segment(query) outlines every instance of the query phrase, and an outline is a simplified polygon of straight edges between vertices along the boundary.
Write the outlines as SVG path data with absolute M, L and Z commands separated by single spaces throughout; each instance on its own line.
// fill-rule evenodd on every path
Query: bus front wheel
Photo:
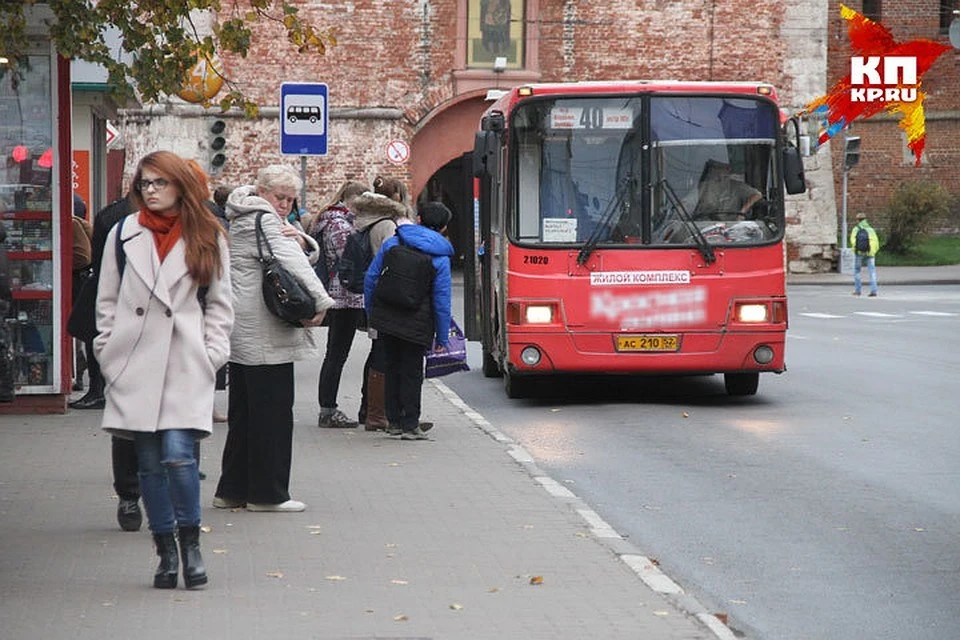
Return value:
M 531 380 L 511 373 L 509 369 L 505 367 L 503 370 L 504 388 L 506 394 L 508 398 L 513 399 L 526 398 L 529 394 L 530 390 Z
M 759 373 L 728 373 L 724 375 L 725 386 L 728 395 L 733 396 L 744 396 L 755 395 L 758 389 L 759 377 Z
M 502 374 L 499 364 L 495 358 L 485 349 L 482 350 L 482 372 L 485 377 L 490 378 L 500 377 Z

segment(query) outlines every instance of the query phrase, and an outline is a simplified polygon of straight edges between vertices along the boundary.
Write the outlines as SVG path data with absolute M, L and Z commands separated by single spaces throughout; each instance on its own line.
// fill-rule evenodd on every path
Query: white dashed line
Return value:
M 919 315 L 937 317 L 956 317 L 960 314 L 956 313 L 933 311 L 912 311 L 908 313 Z
M 820 319 L 837 319 L 844 318 L 847 316 L 836 315 L 824 313 L 817 313 L 800 313 L 802 316 Z
M 891 314 L 880 312 L 866 312 L 858 311 L 853 313 L 855 315 L 880 318 L 900 318 L 905 317 L 901 314 Z

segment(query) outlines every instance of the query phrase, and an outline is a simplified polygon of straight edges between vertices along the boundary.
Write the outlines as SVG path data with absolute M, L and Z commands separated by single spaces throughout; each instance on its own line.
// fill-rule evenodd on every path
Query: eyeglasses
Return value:
M 158 178 L 153 180 L 142 179 L 138 181 L 137 186 L 140 192 L 148 191 L 151 186 L 158 192 L 164 190 L 169 184 L 168 180 L 162 178 Z

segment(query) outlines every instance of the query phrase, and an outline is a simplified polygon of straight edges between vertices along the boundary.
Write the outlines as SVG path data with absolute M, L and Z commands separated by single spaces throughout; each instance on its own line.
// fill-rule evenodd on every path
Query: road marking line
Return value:
M 598 538 L 610 538 L 623 539 L 620 535 L 595 512 L 591 509 L 577 509 L 577 513 L 581 515 L 591 528 L 593 535 Z
M 695 616 L 702 622 L 721 640 L 737 640 L 737 636 L 713 614 L 707 613 L 699 613 Z
M 648 586 L 655 591 L 662 594 L 684 594 L 683 589 L 657 568 L 647 557 L 640 555 L 625 554 L 620 556 L 624 563 L 628 565 L 641 579 Z
M 813 318 L 822 319 L 837 319 L 846 317 L 847 316 L 836 315 L 824 313 L 801 313 L 800 315 Z
M 576 496 L 568 489 L 549 477 L 545 476 L 540 476 L 533 478 L 547 490 L 547 492 L 556 497 L 576 499 Z
M 858 315 L 870 317 L 885 318 L 900 318 L 905 317 L 901 314 L 891 314 L 879 312 L 869 312 L 858 311 L 854 312 L 854 315 Z
M 919 315 L 939 317 L 955 317 L 959 315 L 958 313 L 945 312 L 933 311 L 912 311 L 908 313 Z

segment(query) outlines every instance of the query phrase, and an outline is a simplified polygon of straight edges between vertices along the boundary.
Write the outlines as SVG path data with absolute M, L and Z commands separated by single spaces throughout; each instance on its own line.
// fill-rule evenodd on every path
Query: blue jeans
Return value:
M 195 432 L 189 429 L 178 429 L 135 434 L 134 440 L 139 468 L 140 491 L 146 511 L 151 532 L 157 534 L 174 532 L 177 527 L 200 526 L 200 488 L 197 461 L 194 456 Z
M 860 294 L 862 289 L 861 270 L 864 263 L 867 266 L 870 284 L 870 292 L 875 295 L 878 291 L 878 288 L 875 261 L 875 257 L 871 256 L 855 254 L 854 277 L 855 293 Z

